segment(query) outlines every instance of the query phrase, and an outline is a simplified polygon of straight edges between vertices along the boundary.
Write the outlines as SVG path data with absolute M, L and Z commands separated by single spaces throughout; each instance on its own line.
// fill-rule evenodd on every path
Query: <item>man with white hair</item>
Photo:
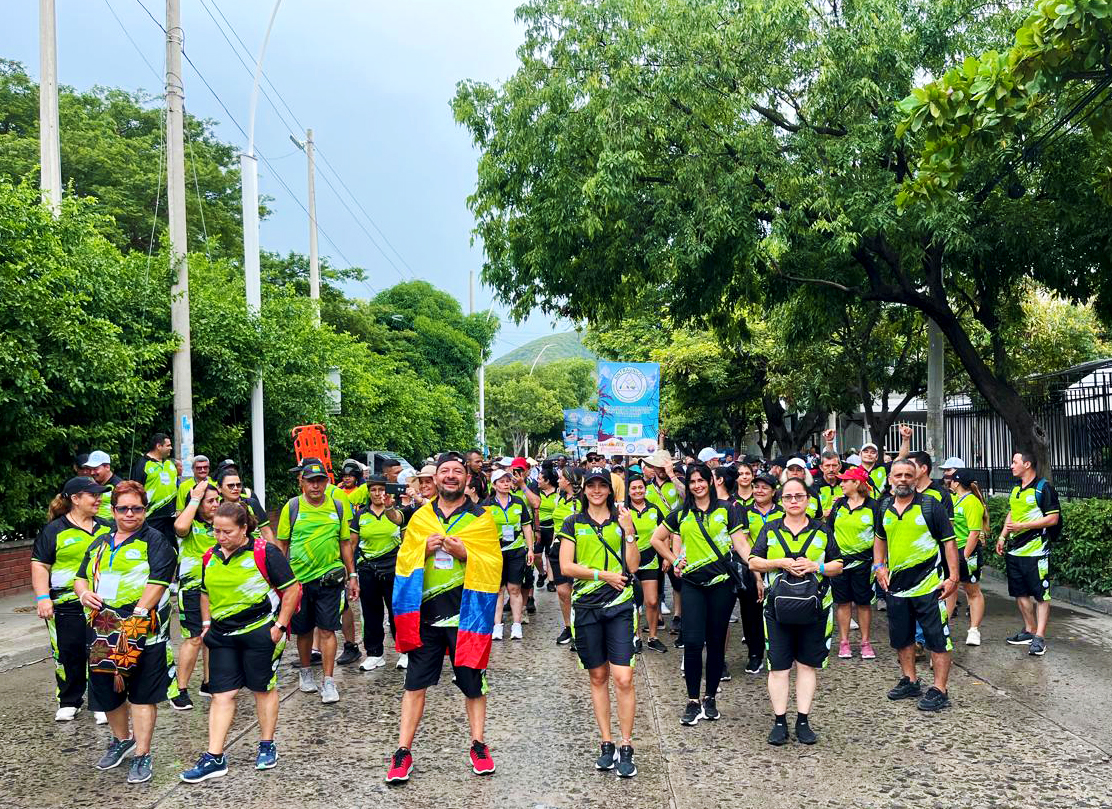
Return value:
M 807 467 L 806 461 L 801 456 L 794 456 L 786 460 L 784 469 L 780 476 L 781 487 L 788 479 L 797 478 L 803 481 L 807 489 L 809 496 L 807 510 L 808 516 L 821 518 L 822 514 L 821 498 L 815 486 L 813 475 Z
M 723 455 L 715 450 L 713 447 L 708 446 L 700 450 L 697 456 L 697 460 L 701 463 L 706 464 L 711 469 L 718 467 L 721 463 Z

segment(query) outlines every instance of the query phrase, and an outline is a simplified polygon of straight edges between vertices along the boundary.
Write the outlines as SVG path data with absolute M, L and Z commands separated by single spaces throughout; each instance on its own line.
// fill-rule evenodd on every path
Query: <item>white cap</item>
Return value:
M 508 468 L 512 465 L 514 458 L 507 456 L 503 456 L 495 461 L 495 465 L 504 467 Z
M 785 468 L 789 468 L 794 466 L 806 469 L 807 465 L 803 459 L 798 457 L 793 457 L 786 460 Z
M 85 465 L 91 468 L 106 464 L 111 464 L 111 457 L 105 452 L 99 450 L 95 450 L 90 453 Z
M 861 464 L 861 460 L 860 456 L 856 454 L 852 454 L 846 458 L 846 463 L 852 466 L 857 466 Z
M 493 472 L 491 478 L 491 482 L 492 484 L 496 482 L 503 477 L 509 476 L 511 474 L 508 470 L 504 469 L 498 469 Z
M 398 474 L 397 483 L 401 485 L 406 485 L 416 473 L 416 470 L 409 469 L 405 469 Z
M 872 449 L 875 451 L 879 451 L 878 447 L 875 443 L 869 442 L 860 447 L 862 452 L 866 449 Z
M 965 464 L 963 460 L 956 456 L 952 456 L 943 461 L 939 466 L 940 469 L 954 469 L 965 468 Z
M 723 457 L 721 453 L 719 453 L 712 447 L 705 447 L 700 450 L 697 456 L 697 460 L 702 463 L 705 463 L 713 459 L 720 459 Z

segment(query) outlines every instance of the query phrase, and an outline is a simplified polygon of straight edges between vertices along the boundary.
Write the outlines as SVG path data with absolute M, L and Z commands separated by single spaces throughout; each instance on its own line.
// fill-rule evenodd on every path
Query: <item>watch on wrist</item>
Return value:
M 286 632 L 287 627 L 278 622 L 274 622 L 274 627 L 279 628 L 281 632 Z
M 132 612 L 132 615 L 141 617 L 145 617 L 149 616 L 149 609 L 140 607 L 135 607 Z

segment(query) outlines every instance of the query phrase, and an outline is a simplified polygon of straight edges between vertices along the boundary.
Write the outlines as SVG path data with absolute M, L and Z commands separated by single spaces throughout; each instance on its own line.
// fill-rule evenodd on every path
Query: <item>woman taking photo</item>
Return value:
M 564 628 L 556 640 L 556 644 L 563 645 L 573 642 L 570 615 L 572 587 L 572 580 L 561 573 L 560 560 L 560 538 L 558 534 L 554 538 L 548 552 L 550 569 L 552 577 L 551 582 L 557 593 L 564 622 Z M 579 498 L 582 489 L 583 477 L 582 471 L 569 465 L 560 470 L 558 481 L 559 491 L 553 507 L 553 518 L 554 526 L 560 527 L 568 517 L 579 510 Z
M 181 780 L 192 783 L 226 775 L 228 769 L 223 747 L 235 714 L 235 697 L 244 686 L 254 693 L 260 736 L 255 769 L 274 768 L 278 758 L 274 737 L 279 710 L 279 695 L 276 689 L 276 674 L 287 639 L 287 629 L 300 598 L 300 589 L 288 561 L 276 545 L 250 537 L 256 527 L 254 515 L 239 503 L 222 503 L 217 509 L 212 523 L 217 546 L 205 555 L 201 572 L 201 601 L 203 640 L 210 653 L 210 686 L 213 693 L 209 716 L 208 749 L 191 769 L 181 773 Z
M 740 508 L 716 497 L 712 473 L 705 464 L 695 463 L 688 468 L 684 504 L 669 514 L 653 534 L 652 543 L 662 560 L 672 565 L 683 581 L 684 603 L 683 635 L 684 649 L 683 669 L 689 698 L 680 722 L 685 725 L 695 725 L 701 719 L 716 720 L 721 716 L 716 706 L 716 694 L 724 670 L 727 633 L 736 592 L 735 575 L 731 569 L 730 554 L 732 549 L 743 561 L 749 558 L 749 547 Z M 706 687 L 701 705 L 699 693 L 703 672 L 703 650 L 706 646 Z M 679 535 L 674 543 L 671 535 Z
M 88 548 L 73 586 L 81 604 L 92 613 L 94 635 L 97 631 L 97 618 L 139 619 L 139 623 L 149 623 L 142 649 L 125 675 L 91 671 L 89 677 L 89 698 L 92 709 L 105 712 L 114 737 L 95 766 L 102 770 L 116 768 L 130 751 L 133 755 L 127 779 L 129 783 L 142 783 L 152 778 L 151 742 L 156 720 L 158 703 L 177 695 L 177 684 L 169 677 L 173 657 L 168 645 L 170 606 L 168 587 L 176 568 L 176 553 L 169 539 L 145 524 L 147 494 L 142 484 L 127 480 L 112 490 L 111 501 L 117 529 L 98 537 Z M 92 655 L 100 647 L 95 642 L 89 647 Z M 99 662 L 90 657 L 91 666 Z
M 503 603 L 508 594 L 512 619 L 510 639 L 522 640 L 522 625 L 524 602 L 522 587 L 526 571 L 533 561 L 532 513 L 523 496 L 514 491 L 514 477 L 508 470 L 496 470 L 491 477 L 492 494 L 480 504 L 490 513 L 499 532 L 502 554 L 501 586 L 498 593 L 495 610 L 495 622 L 492 635 L 493 640 L 503 640 Z
M 982 561 L 983 537 L 989 533 L 988 514 L 983 495 L 970 469 L 958 469 L 951 478 L 951 488 L 954 498 L 954 516 L 953 523 L 960 564 L 960 581 L 968 599 L 970 619 L 970 627 L 967 633 L 966 645 L 979 646 L 981 641 L 980 626 L 985 610 L 985 600 L 979 584 L 979 573 Z M 957 596 L 956 590 L 946 601 L 947 615 L 952 617 L 956 606 Z
M 663 521 L 665 516 L 658 506 L 646 500 L 647 487 L 644 477 L 639 473 L 631 473 L 626 484 L 626 505 L 636 533 L 639 559 L 636 575 L 642 586 L 645 620 L 649 636 L 645 644 L 649 648 L 661 653 L 667 653 L 667 648 L 657 637 L 660 613 L 659 608 L 659 575 L 661 567 L 660 558 L 650 541 L 656 529 Z
M 632 733 L 636 705 L 633 678 L 634 640 L 636 636 L 636 612 L 631 578 L 639 562 L 636 531 L 627 509 L 616 507 L 610 474 L 602 469 L 589 472 L 585 478 L 579 513 L 566 517 L 559 532 L 561 573 L 574 580 L 574 616 L 573 631 L 581 664 L 590 674 L 592 704 L 601 736 L 601 750 L 594 767 L 600 770 L 616 769 L 619 777 L 628 778 L 638 774 L 633 758 Z M 615 746 L 612 738 L 609 684 L 613 680 L 621 739 L 615 762 Z
M 72 721 L 82 705 L 87 682 L 86 618 L 73 587 L 76 575 L 87 550 L 97 538 L 109 532 L 109 527 L 97 518 L 102 496 L 110 488 L 98 485 L 89 477 L 76 477 L 67 481 L 60 494 L 55 496 L 48 509 L 49 521 L 37 537 L 31 554 L 31 577 L 38 617 L 46 622 L 55 668 L 58 707 L 55 721 Z
M 392 603 L 394 576 L 398 550 L 401 544 L 402 512 L 393 504 L 393 498 L 386 495 L 386 478 L 372 475 L 366 482 L 368 501 L 353 517 L 351 523 L 351 539 L 355 544 L 355 562 L 359 580 L 359 598 L 361 606 L 365 659 L 360 663 L 359 670 L 368 671 L 385 666 L 383 618 L 388 615 L 391 637 L 395 636 L 396 631 Z M 401 653 L 396 667 L 405 669 L 408 663 L 408 656 Z
M 764 574 L 766 579 L 766 627 L 769 670 L 768 689 L 776 720 L 768 738 L 770 744 L 783 746 L 789 739 L 786 716 L 790 688 L 789 673 L 794 663 L 796 667 L 796 738 L 803 744 L 814 744 L 818 739 L 809 724 L 809 714 L 817 684 L 816 670 L 826 665 L 831 627 L 831 596 L 826 578 L 838 575 L 842 569 L 841 553 L 826 524 L 807 515 L 811 494 L 803 480 L 793 477 L 783 484 L 780 497 L 786 516 L 764 525 L 753 547 L 749 563 L 754 572 Z M 795 577 L 813 577 L 814 590 L 810 611 L 792 610 L 790 606 L 801 604 L 801 599 L 789 596 L 781 600 L 776 585 L 785 574 Z
M 842 573 L 830 582 L 839 634 L 839 658 L 846 659 L 853 657 L 849 639 L 852 604 L 857 606 L 857 618 L 861 635 L 860 658 L 867 660 L 875 659 L 875 652 L 871 644 L 871 607 L 874 600 L 873 548 L 877 516 L 877 502 L 870 497 L 873 489 L 867 472 L 862 467 L 853 467 L 840 475 L 843 496 L 834 501 L 827 521 L 843 558 Z

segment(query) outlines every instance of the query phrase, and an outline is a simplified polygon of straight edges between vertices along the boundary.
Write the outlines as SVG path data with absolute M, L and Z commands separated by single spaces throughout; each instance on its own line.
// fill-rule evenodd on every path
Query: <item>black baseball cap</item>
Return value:
M 448 451 L 440 453 L 436 458 L 434 466 L 438 469 L 444 464 L 453 461 L 457 462 L 466 467 L 466 462 L 464 456 L 458 452 L 454 451 Z
M 372 475 L 366 479 L 366 484 L 368 488 L 377 485 L 385 486 L 388 483 L 385 477 L 378 475 Z
M 963 468 L 953 471 L 952 479 L 968 489 L 973 483 L 977 482 L 977 478 L 973 471 L 967 468 Z
M 102 494 L 111 490 L 109 487 L 98 485 L 92 478 L 81 476 L 70 478 L 64 485 L 62 491 L 64 495 L 71 496 L 79 493 Z
M 307 459 L 299 469 L 300 474 L 303 479 L 311 479 L 323 477 L 325 478 L 329 477 L 328 473 L 322 463 L 313 459 Z
M 401 466 L 401 461 L 394 458 L 384 458 L 381 465 L 383 469 L 390 467 L 397 466 Z
M 604 481 L 613 490 L 613 483 L 610 474 L 607 470 L 600 468 L 592 468 L 584 475 L 583 482 L 584 487 L 590 482 L 594 480 L 599 480 Z
M 778 487 L 778 482 L 775 477 L 767 473 L 763 473 L 754 477 L 753 483 L 754 485 L 758 483 L 764 483 L 774 490 Z

